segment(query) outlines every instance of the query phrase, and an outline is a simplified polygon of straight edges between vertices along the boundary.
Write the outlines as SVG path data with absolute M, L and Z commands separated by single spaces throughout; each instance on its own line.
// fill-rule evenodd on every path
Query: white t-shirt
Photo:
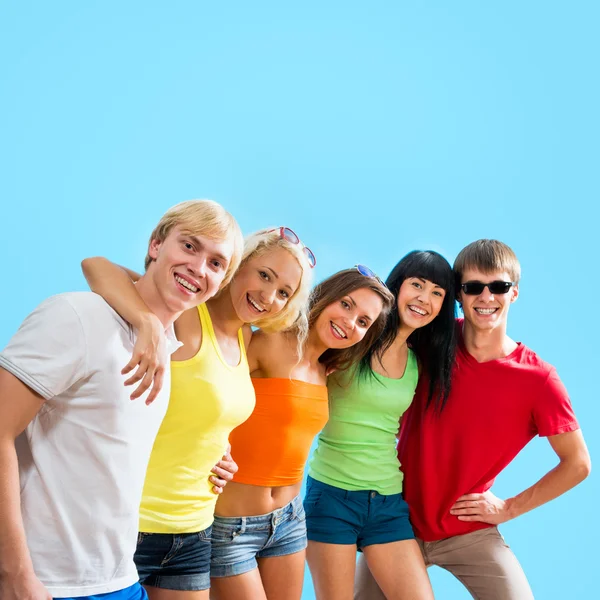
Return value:
M 136 546 L 140 502 L 146 470 L 154 440 L 167 408 L 170 386 L 169 369 L 166 370 L 162 391 L 150 406 L 145 405 L 145 397 L 130 401 L 131 388 L 123 385 L 125 378 L 120 372 L 130 359 L 135 339 L 133 329 L 98 295 L 86 292 L 62 294 L 47 299 L 28 316 L 0 356 L 0 365 L 46 399 L 40 411 L 16 442 L 20 475 L 22 516 L 36 575 L 55 597 L 92 595 L 117 591 L 133 584 L 139 579 L 133 559 Z M 170 353 L 179 345 L 171 329 L 168 333 Z

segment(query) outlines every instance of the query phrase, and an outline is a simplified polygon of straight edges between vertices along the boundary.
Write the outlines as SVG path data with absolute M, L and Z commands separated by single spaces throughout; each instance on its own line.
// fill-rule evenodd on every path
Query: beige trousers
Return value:
M 522 568 L 515 556 L 496 527 L 492 527 L 471 533 L 432 542 L 418 541 L 427 567 L 434 565 L 444 568 L 458 578 L 476 600 L 533 600 L 533 594 Z M 386 600 L 368 568 L 365 558 L 361 555 L 357 569 L 354 600 Z

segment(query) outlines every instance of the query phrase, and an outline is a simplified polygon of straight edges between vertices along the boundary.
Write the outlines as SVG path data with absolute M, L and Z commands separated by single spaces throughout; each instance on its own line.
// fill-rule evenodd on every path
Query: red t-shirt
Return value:
M 425 409 L 428 382 L 422 377 L 409 411 L 404 415 L 398 448 L 399 457 L 405 477 L 404 496 L 410 508 L 411 519 L 416 535 L 425 541 L 433 541 L 456 535 L 469 533 L 490 526 L 483 523 L 460 521 L 448 511 L 460 496 L 470 493 L 482 493 L 491 488 L 495 478 L 535 435 L 550 436 L 579 429 L 566 389 L 553 367 L 540 359 L 532 350 L 521 344 L 507 357 L 479 364 L 467 351 L 460 334 L 450 396 L 441 414 Z M 457 324 L 462 329 L 462 319 Z

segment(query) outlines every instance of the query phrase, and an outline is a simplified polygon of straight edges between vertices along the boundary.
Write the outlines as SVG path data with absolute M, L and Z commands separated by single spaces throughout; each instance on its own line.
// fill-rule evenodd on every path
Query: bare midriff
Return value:
M 290 502 L 301 492 L 301 482 L 292 485 L 276 487 L 269 487 L 230 482 L 219 497 L 216 508 L 215 514 L 222 517 L 256 516 L 270 513 L 277 509 L 282 508 Z
M 215 513 L 219 517 L 236 517 L 264 515 L 286 506 L 300 493 L 306 462 L 315 436 L 324 426 L 328 417 L 328 396 L 326 386 L 287 378 L 252 378 L 256 394 L 256 406 L 250 417 L 232 431 L 229 437 L 233 459 L 238 463 L 238 469 L 233 481 L 226 486 L 217 503 Z

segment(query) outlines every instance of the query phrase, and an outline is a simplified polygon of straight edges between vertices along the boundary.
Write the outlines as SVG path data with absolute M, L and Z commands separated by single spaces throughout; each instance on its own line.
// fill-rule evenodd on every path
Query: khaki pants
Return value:
M 533 594 L 520 564 L 496 527 L 486 529 L 433 542 L 418 541 L 427 567 L 434 565 L 444 568 L 458 578 L 476 600 L 533 600 Z M 354 600 L 386 600 L 379 588 L 368 568 L 365 558 L 361 555 L 357 569 Z

